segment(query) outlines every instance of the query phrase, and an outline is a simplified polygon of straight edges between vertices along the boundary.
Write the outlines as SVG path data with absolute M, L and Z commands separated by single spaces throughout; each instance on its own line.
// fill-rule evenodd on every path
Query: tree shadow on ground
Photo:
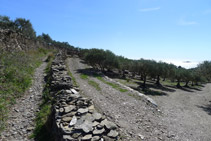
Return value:
M 169 92 L 175 92 L 175 89 L 169 88 L 162 85 L 156 85 L 155 83 L 151 83 L 147 81 L 149 83 L 146 83 L 146 88 L 152 88 L 164 91 Z M 143 85 L 143 83 L 141 82 L 136 82 L 138 81 L 134 82 L 137 83 L 141 88 Z
M 78 73 L 90 76 L 102 76 L 103 75 L 101 71 L 91 68 L 87 68 L 85 69 L 77 69 L 77 73 Z
M 148 88 L 144 88 L 143 90 L 143 87 L 137 87 L 131 86 L 129 87 L 135 90 L 141 92 L 139 93 L 144 93 L 145 95 L 158 96 L 168 96 L 168 94 L 164 92 L 152 90 Z
M 206 105 L 202 106 L 196 105 L 199 109 L 200 108 L 206 112 L 207 112 L 208 115 L 211 115 L 211 100 L 210 103 Z
M 187 92 L 195 92 L 191 90 L 190 89 L 190 88 L 182 86 L 178 87 L 176 86 L 166 85 L 166 87 L 175 89 L 179 89 Z

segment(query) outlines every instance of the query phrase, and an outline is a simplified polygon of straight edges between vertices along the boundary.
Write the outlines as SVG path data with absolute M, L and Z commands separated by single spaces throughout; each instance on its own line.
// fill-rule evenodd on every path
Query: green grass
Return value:
M 129 90 L 121 88 L 119 85 L 111 82 L 109 82 L 105 80 L 100 76 L 96 76 L 97 79 L 110 86 L 115 89 L 120 91 L 121 92 L 126 92 Z
M 35 125 L 35 129 L 33 133 L 30 137 L 31 138 L 35 138 L 37 140 L 41 141 L 52 140 L 52 137 L 50 132 L 48 128 L 48 120 L 51 113 L 52 103 L 53 98 L 50 95 L 50 88 L 49 88 L 51 76 L 50 78 L 50 71 L 53 58 L 54 60 L 54 56 L 52 53 L 48 58 L 48 64 L 45 70 L 45 72 L 47 75 L 47 80 L 44 88 L 43 95 L 43 100 L 41 105 L 40 106 L 40 111 L 36 114 Z
M 76 79 L 73 75 L 69 68 L 68 64 L 67 63 L 66 61 L 67 72 L 68 70 L 68 75 L 72 78 L 73 84 L 74 86 L 78 86 Z
M 88 75 L 84 74 L 81 74 L 80 77 L 81 79 L 88 80 Z
M 27 89 L 31 86 L 34 72 L 37 67 L 42 63 L 42 58 L 47 55 L 48 51 L 49 50 L 43 49 L 39 49 L 35 51 L 21 52 L 9 53 L 11 52 L 0 53 L 0 131 L 4 129 L 6 125 L 7 116 L 8 114 L 8 110 L 11 105 L 15 104 L 16 98 L 18 98 L 22 96 Z
M 96 90 L 101 91 L 101 87 L 100 89 L 99 84 L 92 80 L 88 80 L 88 84 L 94 87 Z

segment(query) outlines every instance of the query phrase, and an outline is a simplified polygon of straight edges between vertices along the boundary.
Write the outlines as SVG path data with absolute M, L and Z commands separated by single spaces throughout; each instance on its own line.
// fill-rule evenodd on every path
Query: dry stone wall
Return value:
M 55 140 L 60 141 L 76 141 L 81 140 L 81 141 L 85 140 L 92 141 L 110 141 L 119 140 L 119 134 L 117 125 L 110 121 L 106 119 L 106 117 L 98 112 L 97 112 L 91 99 L 87 98 L 81 96 L 78 88 L 74 88 L 71 82 L 71 77 L 67 73 L 66 67 L 62 58 L 62 54 L 58 54 L 52 64 L 51 71 L 52 78 L 51 83 L 51 93 L 54 97 L 53 111 L 52 116 L 53 114 L 53 132 Z
M 20 51 L 27 51 L 32 49 L 36 49 L 42 47 L 42 48 L 46 47 L 50 47 L 48 45 L 35 40 L 29 38 L 20 33 L 17 32 L 9 29 L 0 29 L 0 51 L 7 51 L 11 52 Z

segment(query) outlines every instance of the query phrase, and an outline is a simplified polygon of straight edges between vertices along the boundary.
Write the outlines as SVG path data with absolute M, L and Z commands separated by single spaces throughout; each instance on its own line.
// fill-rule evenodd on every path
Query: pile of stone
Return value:
M 96 111 L 93 103 L 90 99 L 83 97 L 79 94 L 79 88 L 73 88 L 70 76 L 67 75 L 67 72 L 64 64 L 61 60 L 61 55 L 58 55 L 55 60 L 52 64 L 52 82 L 51 86 L 54 97 L 55 102 L 53 106 L 53 116 L 54 114 L 53 126 L 55 134 L 56 134 L 55 139 L 60 141 L 75 141 L 79 140 L 98 141 L 109 141 L 118 140 L 119 136 L 118 129 L 117 125 L 112 122 L 107 120 L 105 116 L 101 114 Z

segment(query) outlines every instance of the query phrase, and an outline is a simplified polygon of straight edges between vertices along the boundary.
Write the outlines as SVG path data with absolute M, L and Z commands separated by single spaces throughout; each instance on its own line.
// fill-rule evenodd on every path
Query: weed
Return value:
M 84 74 L 81 74 L 80 77 L 81 79 L 88 80 L 88 75 Z
M 96 88 L 96 90 L 101 91 L 101 87 L 100 89 L 99 84 L 92 80 L 90 80 L 89 79 L 88 84 Z
M 120 91 L 121 92 L 126 92 L 129 90 L 121 88 L 119 85 L 111 82 L 109 82 L 105 80 L 100 76 L 96 76 L 96 78 L 106 84 L 111 86 L 111 87 Z

